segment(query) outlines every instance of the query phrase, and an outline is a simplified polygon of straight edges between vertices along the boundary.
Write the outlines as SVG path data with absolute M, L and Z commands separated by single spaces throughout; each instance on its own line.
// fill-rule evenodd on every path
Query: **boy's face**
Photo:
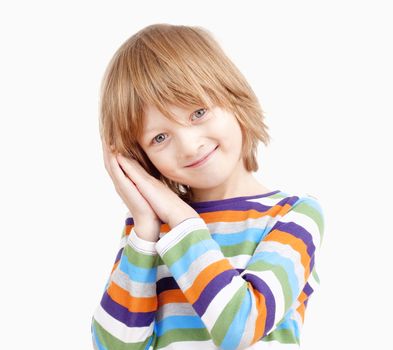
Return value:
M 145 110 L 144 121 L 144 130 L 139 143 L 151 161 L 162 175 L 181 184 L 190 186 L 197 197 L 222 196 L 229 188 L 240 180 L 245 171 L 241 157 L 242 141 L 242 135 L 240 125 L 232 113 L 218 107 L 207 109 L 202 106 L 189 109 L 185 109 L 175 106 L 170 106 L 170 111 L 175 115 L 177 120 L 182 121 L 189 124 L 182 125 L 168 119 L 152 105 L 148 105 Z M 203 158 L 210 153 L 207 160 L 198 166 L 189 166 L 193 163 Z

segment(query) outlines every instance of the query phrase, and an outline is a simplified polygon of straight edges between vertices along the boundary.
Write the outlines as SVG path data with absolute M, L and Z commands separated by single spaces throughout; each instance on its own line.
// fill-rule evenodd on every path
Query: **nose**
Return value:
M 184 166 L 194 161 L 199 157 L 203 156 L 208 150 L 206 148 L 206 144 L 204 140 L 201 136 L 199 132 L 194 129 L 197 129 L 192 127 L 188 128 L 186 127 L 178 130 L 177 139 L 177 150 L 178 158 Z

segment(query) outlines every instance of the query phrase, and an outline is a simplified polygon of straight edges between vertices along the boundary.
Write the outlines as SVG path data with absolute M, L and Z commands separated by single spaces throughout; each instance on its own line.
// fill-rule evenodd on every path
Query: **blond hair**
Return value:
M 99 125 L 101 138 L 116 151 L 126 156 L 136 158 L 147 172 L 167 185 L 184 200 L 191 201 L 193 196 L 189 187 L 175 182 L 163 176 L 154 166 L 138 142 L 143 131 L 143 117 L 144 109 L 147 104 L 153 105 L 166 117 L 176 122 L 176 117 L 168 111 L 168 105 L 174 105 L 185 108 L 192 106 L 218 106 L 232 112 L 238 121 L 242 131 L 243 141 L 242 151 L 244 166 L 247 171 L 258 171 L 257 154 L 258 141 L 262 141 L 267 146 L 270 140 L 262 109 L 256 96 L 243 75 L 227 56 L 209 31 L 201 27 L 163 24 L 148 25 L 133 35 L 121 45 L 112 58 L 105 72 L 101 87 Z

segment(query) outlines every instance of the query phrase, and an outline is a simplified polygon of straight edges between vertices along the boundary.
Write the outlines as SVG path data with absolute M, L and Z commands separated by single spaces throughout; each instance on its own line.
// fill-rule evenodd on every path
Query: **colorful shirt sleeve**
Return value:
M 96 350 L 137 349 L 148 349 L 155 339 L 154 326 L 155 314 L 157 310 L 156 278 L 157 274 L 157 261 L 158 257 L 155 247 L 155 243 L 139 238 L 133 228 L 134 223 L 129 211 L 127 216 L 121 239 L 120 248 L 110 275 L 105 287 L 101 301 L 93 314 L 91 328 L 93 345 Z
M 272 217 L 271 228 L 257 246 L 245 269 L 241 273 L 233 267 L 223 254 L 218 243 L 213 239 L 206 224 L 202 218 L 190 218 L 173 228 L 157 242 L 156 247 L 158 253 L 169 269 L 186 298 L 200 317 L 210 334 L 214 343 L 222 349 L 245 349 L 272 332 L 298 298 L 303 289 L 313 269 L 316 255 L 321 243 L 324 227 L 322 210 L 317 200 L 307 196 L 298 197 L 294 196 L 283 204 L 274 206 L 264 214 Z

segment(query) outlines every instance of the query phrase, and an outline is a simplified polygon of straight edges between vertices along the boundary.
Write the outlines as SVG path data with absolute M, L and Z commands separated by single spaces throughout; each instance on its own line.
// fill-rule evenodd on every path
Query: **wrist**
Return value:
M 198 213 L 193 209 L 190 207 L 185 210 L 179 211 L 174 211 L 168 220 L 168 225 L 172 228 L 178 225 L 182 222 L 190 218 L 198 218 L 200 217 Z
M 142 224 L 135 223 L 134 227 L 134 231 L 138 238 L 148 241 L 153 242 L 157 242 L 157 241 L 159 237 L 161 224 L 157 222 L 151 222 L 147 221 Z

